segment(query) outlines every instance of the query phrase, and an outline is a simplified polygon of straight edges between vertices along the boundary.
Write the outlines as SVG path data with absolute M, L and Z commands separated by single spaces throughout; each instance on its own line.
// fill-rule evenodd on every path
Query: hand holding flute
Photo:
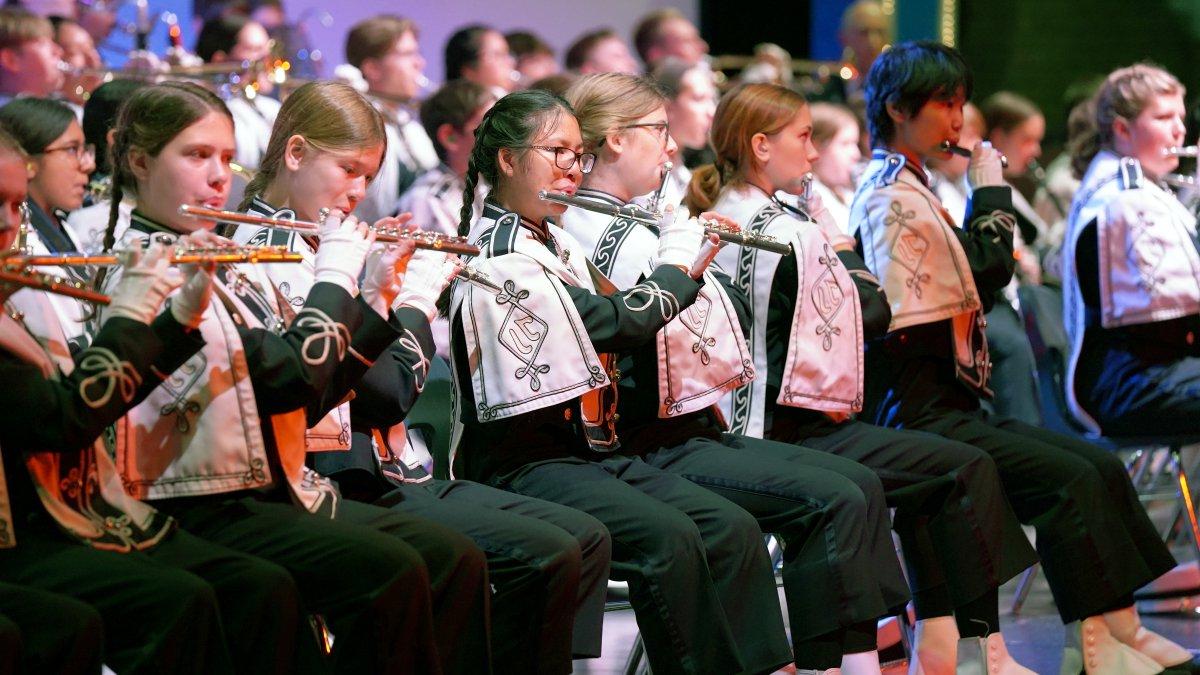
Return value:
M 1006 158 L 986 141 L 979 141 L 970 152 L 970 160 L 967 171 L 968 182 L 973 189 L 992 186 L 1004 186 L 1003 169 L 1006 165 Z M 959 155 L 963 149 L 953 145 L 949 145 L 949 150 Z

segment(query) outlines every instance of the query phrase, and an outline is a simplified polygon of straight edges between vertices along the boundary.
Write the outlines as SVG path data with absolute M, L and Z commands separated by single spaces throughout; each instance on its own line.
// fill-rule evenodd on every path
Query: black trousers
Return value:
M 750 514 L 726 500 L 675 475 L 656 469 L 638 458 L 611 456 L 596 459 L 566 458 L 528 465 L 504 479 L 500 487 L 572 507 L 593 515 L 610 531 L 613 543 L 613 577 L 629 580 L 631 599 L 652 669 L 656 674 L 770 672 L 791 660 L 772 572 L 760 529 Z
M 611 555 L 611 540 L 605 527 L 595 518 L 573 508 L 468 481 L 431 481 L 419 484 L 404 484 L 383 497 L 376 504 L 425 518 L 469 537 L 487 555 L 488 575 L 493 588 L 492 605 L 493 666 L 497 673 L 570 673 L 573 658 L 599 657 L 601 646 L 601 634 Z
M 995 395 L 991 403 L 997 414 L 1017 419 L 1031 425 L 1040 425 L 1042 420 L 1037 384 L 1036 360 L 1020 315 L 1005 298 L 999 298 L 991 311 L 986 314 L 987 325 L 985 330 L 992 366 L 989 383 Z
M 488 591 L 484 555 L 465 537 L 423 519 L 379 507 L 344 500 L 339 502 L 334 520 L 316 516 L 273 496 L 252 491 L 195 498 L 164 500 L 155 505 L 170 512 L 190 530 L 214 542 L 275 562 L 290 572 L 309 611 L 325 616 L 334 637 L 334 667 L 340 673 L 490 673 L 488 635 Z
M 103 659 L 103 624 L 99 612 L 87 604 L 64 595 L 0 582 L 0 674 L 25 674 L 54 673 L 62 675 L 92 675 L 100 672 Z
M 907 423 L 907 427 L 928 431 L 975 446 L 993 457 L 1007 496 L 1019 520 L 1037 529 L 1037 549 L 1062 619 L 1067 622 L 1083 619 L 1110 608 L 1114 603 L 1174 567 L 1175 562 L 1150 521 L 1120 461 L 1112 453 L 1077 439 L 981 411 L 939 409 Z
M 890 536 L 890 520 L 880 481 L 865 467 L 829 454 L 797 446 L 726 433 L 720 441 L 699 437 L 679 445 L 647 453 L 643 459 L 650 465 L 685 478 L 733 502 L 754 516 L 763 531 L 775 533 L 785 539 L 783 578 L 792 640 L 794 644 L 857 623 L 874 620 L 902 608 L 909 596 Z M 798 663 L 804 655 L 795 654 Z
M 303 615 L 298 594 L 287 572 L 274 564 L 233 551 L 178 530 L 147 551 L 120 553 L 95 549 L 71 540 L 46 524 L 19 529 L 17 547 L 0 551 L 0 577 L 21 585 L 65 595 L 93 606 L 104 620 L 104 661 L 119 673 L 171 673 L 292 672 L 317 666 L 315 641 Z
M 890 429 L 855 421 L 838 423 L 826 419 L 792 428 L 786 440 L 859 463 L 877 475 L 885 490 L 888 504 L 896 509 L 894 525 L 904 550 L 908 581 L 918 601 L 945 589 L 953 606 L 960 606 L 983 596 L 1038 561 L 1017 519 L 1005 497 L 996 465 L 986 453 L 969 445 L 922 432 Z M 785 441 L 777 432 L 782 425 L 776 425 L 772 437 Z
M 1163 434 L 1187 434 L 1200 433 L 1200 358 L 1184 356 L 1173 362 L 1154 365 L 1149 365 L 1132 355 L 1113 352 L 1107 355 L 1100 363 L 1079 364 L 1076 384 L 1081 404 L 1099 425 L 1105 434 L 1125 436 L 1151 436 Z

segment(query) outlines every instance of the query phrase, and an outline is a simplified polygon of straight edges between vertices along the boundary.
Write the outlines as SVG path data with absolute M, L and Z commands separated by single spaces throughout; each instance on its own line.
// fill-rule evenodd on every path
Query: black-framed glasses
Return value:
M 47 147 L 40 154 L 44 155 L 56 152 L 62 152 L 82 165 L 94 160 L 96 149 L 94 144 L 72 143 L 64 146 L 54 147 Z
M 665 141 L 669 134 L 669 122 L 664 121 L 660 122 L 633 123 L 620 126 L 621 129 L 644 128 L 652 130 L 661 141 Z
M 555 146 L 528 145 L 530 146 L 514 146 L 514 149 L 534 149 L 552 153 L 554 157 L 554 163 L 559 169 L 570 170 L 578 162 L 581 172 L 587 175 L 592 169 L 596 158 L 593 153 L 580 153 L 565 147 Z

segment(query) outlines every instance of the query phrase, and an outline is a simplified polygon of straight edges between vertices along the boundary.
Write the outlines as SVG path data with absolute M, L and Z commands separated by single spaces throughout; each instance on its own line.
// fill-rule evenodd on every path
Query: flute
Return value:
M 169 264 L 296 263 L 303 262 L 303 255 L 291 251 L 285 246 L 264 246 L 260 247 L 233 246 L 229 247 L 180 247 L 170 252 Z M 85 266 L 109 266 L 122 264 L 122 250 L 114 253 L 90 255 L 75 253 L 40 255 L 19 255 L 0 257 L 0 265 L 7 268 L 50 266 L 68 267 Z
M 320 225 L 314 222 L 272 217 L 186 205 L 180 205 L 179 214 L 199 219 L 227 223 L 256 225 L 279 230 L 292 232 L 307 236 L 319 237 Z M 433 250 L 462 255 L 476 256 L 480 252 L 478 247 L 468 243 L 466 237 L 448 235 L 421 230 L 409 231 L 391 227 L 373 228 L 376 233 L 376 241 L 382 243 L 399 243 L 410 240 L 417 248 Z
M 950 153 L 969 158 L 972 156 L 972 151 L 968 149 L 956 145 L 947 140 L 940 143 L 939 150 Z M 1002 168 L 1008 168 L 1008 158 L 1004 155 L 1000 153 L 1000 161 Z
M 110 297 L 90 289 L 83 283 L 69 281 L 59 277 L 29 270 L 20 272 L 9 269 L 0 269 L 0 285 L 13 285 L 32 288 L 96 304 L 107 305 L 111 302 Z
M 628 219 L 645 225 L 658 226 L 660 215 L 631 204 L 619 206 L 596 200 L 568 195 L 564 193 L 543 190 L 538 193 L 540 199 L 610 216 Z M 791 245 L 764 234 L 732 229 L 710 220 L 701 220 L 705 233 L 717 235 L 722 241 L 742 246 L 764 250 L 784 255 L 790 254 L 792 249 Z
M 1174 156 L 1182 158 L 1195 158 L 1200 157 L 1200 146 L 1173 146 L 1164 150 L 1164 156 Z

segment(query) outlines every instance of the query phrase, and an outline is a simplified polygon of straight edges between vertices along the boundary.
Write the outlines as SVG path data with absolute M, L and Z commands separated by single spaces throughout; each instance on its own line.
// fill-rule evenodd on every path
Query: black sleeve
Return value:
M 890 306 L 882 286 L 876 277 L 871 274 L 861 256 L 854 250 L 838 251 L 838 257 L 846 267 L 856 286 L 861 305 L 864 340 L 871 340 L 887 334 L 891 318 Z
M 259 409 L 265 414 L 277 414 L 306 407 L 333 395 L 326 390 L 343 359 L 354 359 L 348 353 L 339 354 L 350 346 L 352 336 L 357 332 L 363 321 L 362 306 L 342 288 L 332 283 L 322 282 L 313 286 L 302 309 L 287 330 L 281 335 L 265 329 L 238 327 Z
M 620 352 L 634 348 L 649 340 L 681 310 L 691 305 L 698 295 L 700 284 L 678 268 L 663 264 L 641 283 L 609 296 L 598 295 L 586 290 L 568 285 L 566 289 L 580 316 L 597 352 Z
M 10 424 L 0 425 L 0 446 L 15 449 L 74 451 L 89 444 L 160 384 L 165 377 L 202 348 L 204 343 L 198 331 L 187 332 L 165 311 L 149 326 L 138 321 L 121 317 L 111 317 L 106 320 L 90 346 L 74 355 L 75 367 L 70 375 L 54 380 L 46 379 L 37 367 L 3 353 L 6 358 L 0 359 L 0 377 L 5 384 L 0 390 L 0 410 L 8 411 Z
M 1006 186 L 990 186 L 976 189 L 973 193 L 966 227 L 955 230 L 972 270 L 977 290 L 985 304 L 989 303 L 996 293 L 1005 287 L 1012 278 L 1015 266 L 1013 251 L 1013 224 L 1015 220 L 1010 188 Z M 996 214 L 1005 219 L 1005 224 L 996 219 Z
M 400 339 L 394 341 L 366 372 L 354 388 L 355 396 L 351 403 L 351 413 L 357 429 L 359 422 L 371 428 L 386 428 L 402 422 L 415 403 L 428 375 L 429 360 L 436 350 L 430 326 L 422 312 L 403 307 L 395 313 L 401 327 Z
M 357 300 L 363 322 L 353 334 L 346 357 L 335 371 L 319 399 L 312 401 L 307 407 L 307 420 L 310 426 L 315 424 L 357 387 L 364 375 L 372 369 L 381 355 L 386 358 L 386 352 L 401 335 L 403 327 L 395 313 L 390 310 L 386 320 L 364 301 L 360 295 Z
M 745 338 L 749 339 L 753 324 L 752 305 L 750 298 L 744 291 L 735 285 L 731 277 L 721 270 L 710 267 L 709 271 L 713 274 L 725 291 L 734 309 Z

